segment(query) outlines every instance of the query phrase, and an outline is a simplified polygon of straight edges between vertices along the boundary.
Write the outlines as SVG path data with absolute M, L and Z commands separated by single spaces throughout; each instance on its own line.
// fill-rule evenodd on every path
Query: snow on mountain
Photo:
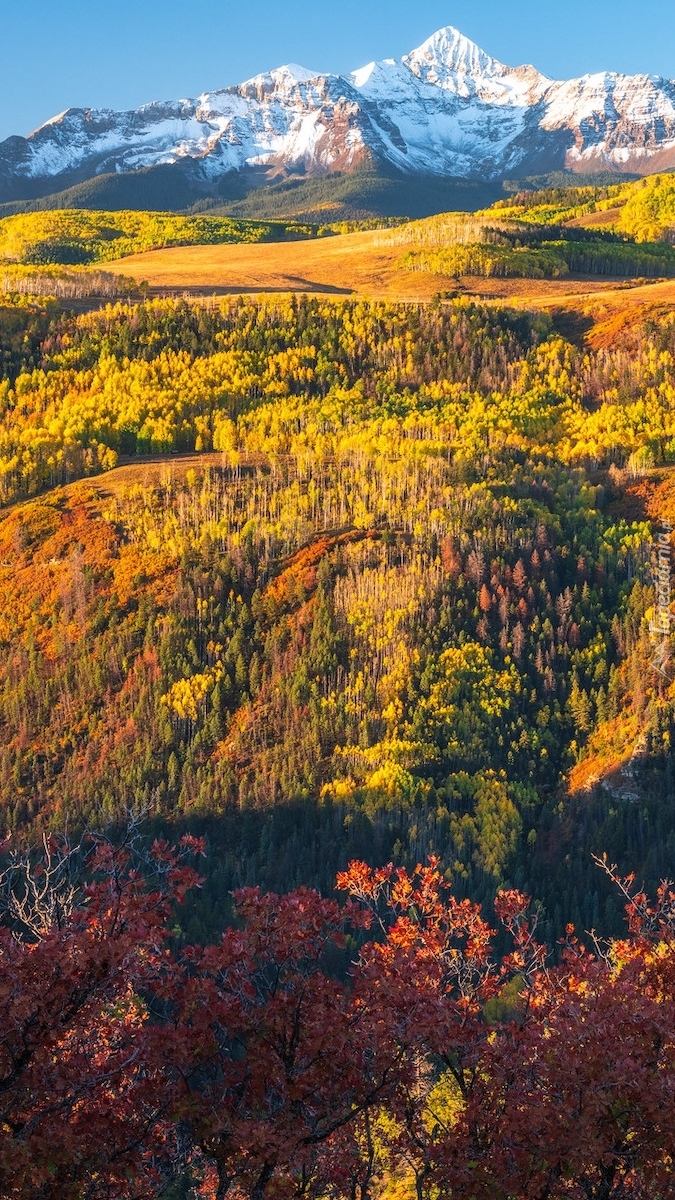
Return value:
M 455 93 L 465 99 L 477 98 L 487 103 L 518 105 L 539 98 L 551 81 L 529 66 L 512 69 L 486 54 L 483 50 L 451 26 L 438 31 L 417 49 L 405 56 L 402 61 L 416 77 L 425 82 Z
M 546 94 L 546 111 L 540 122 L 543 131 L 571 130 L 575 138 L 566 155 L 566 167 L 587 171 L 610 165 L 618 169 L 639 173 L 675 166 L 675 82 L 656 76 L 640 75 L 632 77 L 605 72 L 566 82 L 553 84 Z
M 206 180 L 255 167 L 273 178 L 291 173 L 316 174 L 353 168 L 360 162 L 374 160 L 406 172 L 482 180 L 565 167 L 584 172 L 612 168 L 640 173 L 675 165 L 675 82 L 657 77 L 596 74 L 565 82 L 552 81 L 530 66 L 511 68 L 494 59 L 452 27 L 447 26 L 400 60 L 387 59 L 364 66 L 347 77 L 316 73 L 291 63 L 224 90 L 204 93 L 196 99 L 151 103 L 131 112 L 67 108 L 25 138 L 13 137 L 0 144 L 0 183 L 13 195 L 47 180 L 51 190 L 94 175 L 181 162 Z

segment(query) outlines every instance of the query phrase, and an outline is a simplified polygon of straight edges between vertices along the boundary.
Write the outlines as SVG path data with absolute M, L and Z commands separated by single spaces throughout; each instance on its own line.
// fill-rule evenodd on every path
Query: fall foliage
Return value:
M 586 949 L 569 933 L 559 965 L 552 965 L 536 936 L 536 910 L 514 889 L 497 893 L 494 909 L 513 947 L 495 958 L 494 932 L 475 903 L 455 897 L 436 860 L 413 871 L 354 862 L 336 881 L 348 900 L 342 907 L 303 887 L 283 897 L 248 888 L 236 893 L 237 923 L 212 946 L 170 948 L 168 907 L 199 879 L 166 844 L 152 846 L 144 863 L 158 881 L 147 882 L 134 864 L 135 838 L 119 850 L 98 838 L 86 863 L 87 883 L 70 888 L 72 850 L 46 839 L 41 861 L 16 863 L 5 878 L 2 997 L 6 1018 L 0 1043 L 0 1194 L 7 1197 L 155 1196 L 182 1177 L 201 1196 L 387 1195 L 386 1178 L 404 1178 L 418 1196 L 633 1198 L 671 1195 L 673 1140 L 671 1110 L 675 1068 L 673 1034 L 674 892 L 664 883 L 654 904 L 604 864 L 627 901 L 629 932 L 620 940 Z M 336 968 L 355 935 L 361 947 L 345 974 Z M 203 845 L 185 838 L 181 853 L 203 850 Z
M 151 808 L 161 837 L 173 821 L 212 839 L 204 886 L 181 917 L 202 939 L 220 930 L 230 914 L 229 891 L 258 882 L 280 893 L 305 882 L 328 894 L 335 874 L 356 857 L 413 864 L 432 852 L 442 855 L 465 894 L 489 903 L 497 887 L 517 879 L 545 904 L 544 939 L 555 942 L 568 922 L 617 934 L 621 916 L 610 891 L 593 873 L 589 854 L 607 849 L 626 871 L 635 864 L 654 888 L 670 867 L 667 765 L 672 700 L 649 676 L 650 514 L 638 494 L 645 461 L 668 461 L 673 323 L 667 315 L 643 331 L 637 357 L 621 345 L 590 353 L 556 335 L 547 318 L 461 302 L 424 307 L 365 302 L 281 298 L 196 305 L 167 300 L 115 306 L 77 316 L 23 302 L 5 310 L 5 497 L 30 496 L 7 507 L 0 525 L 0 804 L 9 830 L 101 827 L 131 810 Z M 628 763 L 644 730 L 643 805 L 584 792 L 600 761 Z M 556 789 L 572 767 L 572 793 L 564 802 Z M 163 462 L 142 464 L 145 451 L 165 451 Z M 51 485 L 85 473 L 87 479 L 60 489 Z M 194 454 L 186 470 L 173 450 Z
M 0 305 L 0 796 L 3 923 L 0 944 L 0 1197 L 64 1197 L 401 1200 L 664 1200 L 672 1194 L 673 964 L 672 828 L 675 686 L 650 670 L 653 524 L 675 514 L 674 315 L 659 310 L 598 344 L 553 316 L 442 297 L 424 306 L 335 297 L 155 299 L 100 305 L 12 293 Z M 665 183 L 516 199 L 487 249 L 541 260 L 557 222 L 652 207 L 659 220 L 670 210 Z M 648 233 L 613 230 L 563 239 L 579 253 L 650 255 Z M 404 232 L 419 253 L 449 253 L 440 221 Z M 159 236 L 160 217 L 132 228 L 129 237 Z M 513 220 L 531 229 L 513 242 Z

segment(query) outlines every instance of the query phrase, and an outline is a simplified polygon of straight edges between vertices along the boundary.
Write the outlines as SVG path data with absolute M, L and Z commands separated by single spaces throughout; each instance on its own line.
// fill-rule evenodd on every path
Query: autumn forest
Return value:
M 469 221 L 456 215 L 381 231 L 410 272 L 447 274 L 448 289 L 423 302 L 323 294 L 160 296 L 127 281 L 111 294 L 66 297 L 48 282 L 114 259 L 98 218 L 78 217 L 85 253 L 49 255 L 50 226 L 13 216 L 0 221 L 10 278 L 0 302 L 0 831 L 0 1197 L 277 1200 L 665 1200 L 675 1195 L 672 1097 L 675 1086 L 675 895 L 666 882 L 675 872 L 675 684 L 653 670 L 654 532 L 675 517 L 675 308 L 653 304 L 599 324 L 588 310 L 504 303 L 457 284 L 465 276 L 665 278 L 675 272 L 675 253 L 663 228 L 673 189 L 664 185 L 521 196 Z M 124 238 L 251 242 L 348 236 L 336 228 L 192 223 L 139 215 L 119 227 Z M 593 232 L 565 221 L 619 211 L 621 224 Z M 72 218 L 59 216 L 58 244 L 75 245 Z

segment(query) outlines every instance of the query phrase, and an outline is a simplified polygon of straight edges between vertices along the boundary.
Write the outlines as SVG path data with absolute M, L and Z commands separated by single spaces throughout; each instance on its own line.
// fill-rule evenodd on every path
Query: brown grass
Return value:
M 575 324 L 593 347 L 609 345 L 649 317 L 670 310 L 675 304 L 675 280 L 642 283 L 580 277 L 552 280 L 464 278 L 459 282 L 444 276 L 402 270 L 399 265 L 405 247 L 386 245 L 382 232 L 370 231 L 304 242 L 266 244 L 177 247 L 143 253 L 109 264 L 106 268 L 147 283 L 153 294 L 185 294 L 202 297 L 217 294 L 300 292 L 317 295 L 356 296 L 406 301 L 427 301 L 436 294 L 452 292 L 531 309 L 545 309 L 559 317 L 561 330 L 570 336 L 565 323 Z
M 198 480 L 208 466 L 222 467 L 226 465 L 225 456 L 220 452 L 211 451 L 199 453 L 172 453 L 136 457 L 122 462 L 112 470 L 67 484 L 56 490 L 67 498 L 96 494 L 101 499 L 120 498 L 135 487 L 150 488 L 159 486 L 166 482 L 184 482 L 189 471 L 195 471 Z M 246 458 L 242 457 L 241 465 L 244 469 L 262 460 L 262 456 Z M 20 503 L 30 504 L 31 500 Z
M 622 207 L 615 207 L 601 211 L 597 211 L 567 220 L 565 224 L 569 226 L 585 228 L 610 228 L 616 225 L 620 218 L 622 210 Z
M 406 246 L 382 244 L 386 236 L 380 231 L 369 231 L 303 242 L 177 247 L 146 252 L 107 264 L 107 269 L 148 283 L 153 291 L 185 291 L 195 294 L 297 291 L 318 294 L 359 295 L 397 299 L 424 300 L 438 292 L 456 289 L 495 299 L 558 299 L 565 296 L 611 289 L 616 283 L 586 279 L 542 280 L 465 278 L 460 284 L 446 276 L 402 270 L 399 265 Z
M 624 343 L 629 343 L 631 330 L 637 330 L 646 320 L 664 315 L 675 307 L 675 280 L 658 280 L 646 282 L 609 282 L 590 286 L 586 283 L 568 284 L 569 292 L 553 297 L 538 290 L 538 281 L 530 281 L 530 295 L 511 297 L 511 302 L 523 307 L 574 314 L 585 323 L 585 340 L 590 347 L 597 349 L 614 346 L 619 339 Z
M 425 299 L 452 285 L 448 278 L 400 271 L 397 264 L 403 253 L 400 247 L 381 246 L 382 233 L 372 231 L 302 242 L 182 247 L 169 248 L 132 256 L 108 265 L 108 269 L 148 282 L 153 290 L 187 291 L 194 294 L 264 292 L 302 292 L 316 294 L 357 294 L 407 299 Z

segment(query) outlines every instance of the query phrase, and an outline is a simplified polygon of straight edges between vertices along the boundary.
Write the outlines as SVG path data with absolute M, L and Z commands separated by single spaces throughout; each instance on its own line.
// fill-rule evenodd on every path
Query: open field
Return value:
M 189 471 L 195 471 L 199 478 L 207 467 L 222 467 L 226 461 L 222 452 L 207 451 L 199 453 L 172 453 L 141 456 L 121 460 L 118 466 L 101 474 L 74 481 L 62 487 L 63 494 L 69 496 L 82 492 L 94 492 L 103 499 L 118 499 L 131 490 L 138 487 L 145 489 L 176 483 L 183 483 Z M 255 465 L 253 459 L 247 459 L 241 464 L 244 468 Z
M 622 211 L 620 207 L 616 207 L 585 214 L 581 216 L 571 218 L 564 223 L 570 227 L 576 227 L 592 229 L 612 229 L 617 225 L 620 219 Z
M 110 264 L 109 269 L 148 283 L 153 291 L 186 291 L 193 294 L 274 292 L 289 291 L 322 294 L 358 294 L 406 299 L 425 299 L 451 286 L 453 282 L 444 277 L 400 271 L 397 265 L 402 253 L 401 247 L 384 245 L 383 231 L 369 231 L 292 244 L 272 243 L 254 246 L 200 246 L 168 248 L 132 256 Z M 255 253 L 237 253 L 243 250 Z
M 407 301 L 424 301 L 439 293 L 450 291 L 523 307 L 552 311 L 566 333 L 581 333 L 596 346 L 607 344 L 621 331 L 675 305 L 675 280 L 640 282 L 578 277 L 555 280 L 510 279 L 466 277 L 459 282 L 445 276 L 403 270 L 398 266 L 404 248 L 388 245 L 382 231 L 370 231 L 299 243 L 177 247 L 142 253 L 110 264 L 110 269 L 148 283 L 153 294 L 186 293 L 195 296 L 244 293 L 301 292 L 312 294 L 356 295 Z
M 553 313 L 556 323 L 568 337 L 582 332 L 587 344 L 596 349 L 610 347 L 620 335 L 624 341 L 631 328 L 639 328 L 645 320 L 662 316 L 675 308 L 675 279 L 659 281 L 625 283 L 609 282 L 599 285 L 582 282 L 566 281 L 566 292 L 561 291 L 556 295 L 547 292 L 540 281 L 506 281 L 529 285 L 529 289 L 514 293 L 508 299 L 519 307 L 535 308 Z M 567 319 L 570 329 L 564 328 Z
M 362 295 L 370 297 L 409 300 L 426 300 L 441 291 L 454 290 L 487 298 L 558 302 L 567 296 L 615 289 L 618 281 L 565 278 L 546 280 L 465 277 L 459 282 L 445 275 L 403 270 L 398 265 L 405 252 L 405 245 L 388 245 L 384 231 L 367 231 L 304 242 L 178 247 L 157 250 L 123 258 L 108 265 L 107 269 L 147 283 L 156 292 L 184 291 L 196 295 L 295 291 L 313 294 Z

